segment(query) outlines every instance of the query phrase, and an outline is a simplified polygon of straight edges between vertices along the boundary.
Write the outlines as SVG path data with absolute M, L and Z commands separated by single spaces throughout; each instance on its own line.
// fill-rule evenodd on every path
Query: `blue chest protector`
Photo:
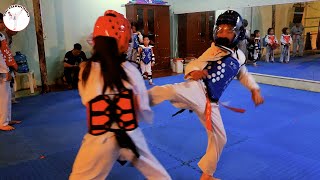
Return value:
M 208 95 L 210 100 L 216 102 L 218 101 L 224 91 L 230 83 L 238 73 L 240 69 L 240 64 L 237 59 L 236 59 L 231 56 L 227 56 L 218 61 L 212 61 L 208 63 L 208 64 L 205 68 L 208 72 L 208 76 L 203 80 L 206 86 Z
M 145 47 L 143 48 L 141 54 L 142 52 L 142 60 L 145 64 L 149 64 L 152 59 L 152 49 L 149 47 Z
M 133 34 L 132 38 L 133 42 L 133 48 L 136 49 L 139 47 L 140 41 L 139 43 L 139 38 L 138 34 Z

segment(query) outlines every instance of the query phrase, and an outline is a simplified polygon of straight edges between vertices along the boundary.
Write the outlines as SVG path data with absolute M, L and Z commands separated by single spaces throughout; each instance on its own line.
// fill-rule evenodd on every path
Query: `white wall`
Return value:
M 45 50 L 49 84 L 53 84 L 63 71 L 63 58 L 65 53 L 73 48 L 73 44 L 79 42 L 88 56 L 90 49 L 85 40 L 92 30 L 96 18 L 101 15 L 108 9 L 112 9 L 124 14 L 125 14 L 125 7 L 121 5 L 128 3 L 128 0 L 94 0 L 96 1 L 88 0 L 41 0 L 43 25 L 45 37 Z M 36 75 L 37 84 L 41 84 L 39 67 L 37 45 L 36 40 L 33 10 L 32 0 L 11 0 L 14 3 L 20 4 L 26 7 L 30 13 L 31 19 L 29 26 L 24 30 L 18 33 L 14 38 L 13 51 L 18 51 L 18 50 L 27 55 L 30 68 L 34 70 Z M 10 0 L 5 0 L 9 6 Z
M 73 49 L 73 44 L 79 42 L 83 47 L 83 52 L 84 50 L 89 57 L 90 46 L 86 42 L 86 38 L 93 30 L 94 23 L 98 16 L 102 16 L 106 9 L 112 9 L 124 14 L 125 14 L 125 7 L 121 7 L 121 5 L 127 3 L 127 0 L 97 0 L 93 1 L 89 0 L 56 0 L 52 1 L 42 0 L 42 5 L 44 32 L 46 36 L 45 44 L 49 79 L 49 83 L 53 83 L 56 78 L 61 75 L 63 70 L 62 63 L 63 57 L 66 51 Z M 57 69 L 59 70 L 57 74 Z

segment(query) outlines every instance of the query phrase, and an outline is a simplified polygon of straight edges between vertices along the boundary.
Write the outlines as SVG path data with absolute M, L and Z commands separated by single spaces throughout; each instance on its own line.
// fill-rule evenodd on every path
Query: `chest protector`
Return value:
M 274 35 L 270 35 L 268 36 L 269 42 L 271 45 L 276 43 L 275 38 L 275 36 Z
M 212 61 L 208 63 L 208 64 L 205 68 L 208 72 L 208 76 L 203 80 L 206 86 L 209 99 L 212 101 L 217 102 L 226 88 L 238 73 L 240 69 L 240 64 L 237 59 L 234 58 L 230 56 L 227 56 L 218 61 Z
M 138 127 L 138 125 L 134 109 L 134 105 L 133 94 L 132 90 L 126 90 L 116 94 L 100 95 L 91 100 L 88 104 L 87 109 L 87 116 L 89 133 L 93 135 L 100 135 L 105 133 L 109 131 L 114 132 L 120 131 L 118 129 L 112 129 L 111 127 L 113 123 L 117 123 L 120 129 L 121 130 L 128 131 L 133 130 Z
M 261 42 L 260 38 L 255 38 L 254 40 L 255 46 L 259 49 L 261 49 Z
M 292 36 L 288 35 L 283 35 L 283 38 L 286 44 L 289 44 L 290 42 L 290 37 Z
M 133 39 L 133 48 L 136 49 L 139 47 L 140 42 L 139 41 L 139 37 L 137 33 L 134 33 L 133 36 L 132 41 Z
M 142 60 L 145 64 L 149 64 L 152 59 L 152 51 L 151 47 L 145 47 L 143 48 L 142 49 L 142 53 L 141 51 L 142 56 Z
M 8 46 L 8 45 L 5 39 L 4 40 L 4 35 L 0 33 L 0 55 L 2 54 L 3 57 L 7 65 L 8 66 L 12 66 L 16 65 L 16 61 L 14 59 L 10 49 Z

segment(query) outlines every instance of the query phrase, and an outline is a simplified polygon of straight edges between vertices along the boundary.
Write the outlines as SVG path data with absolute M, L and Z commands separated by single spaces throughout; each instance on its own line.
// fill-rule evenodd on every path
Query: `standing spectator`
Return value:
M 253 66 L 257 66 L 257 62 L 261 57 L 261 45 L 260 32 L 259 30 L 255 30 L 253 34 L 252 34 L 248 44 L 248 49 L 249 53 L 248 57 L 252 62 Z
M 282 33 L 283 33 L 281 36 L 280 43 L 281 41 L 281 54 L 280 61 L 282 64 L 284 60 L 286 64 L 287 63 L 288 63 L 290 59 L 290 47 L 292 43 L 292 39 L 289 33 L 290 33 L 290 30 L 286 27 L 282 29 Z
M 141 43 L 143 43 L 143 36 L 140 31 L 137 31 L 137 24 L 134 22 L 132 22 L 131 25 L 132 34 L 131 38 L 131 42 L 129 46 L 127 54 L 128 56 L 128 60 L 134 62 L 136 62 L 137 58 L 138 49 Z
M 154 85 L 152 79 L 152 67 L 154 66 L 155 62 L 155 57 L 153 51 L 153 46 L 150 45 L 150 40 L 148 36 L 143 37 L 143 41 L 144 45 L 140 45 L 140 46 L 138 50 L 137 61 L 141 62 L 140 63 L 141 71 L 143 77 L 148 79 L 149 83 L 149 85 Z
M 238 47 L 245 55 L 246 57 L 247 60 L 248 58 L 248 52 L 247 47 L 250 37 L 250 31 L 247 29 L 246 29 L 248 25 L 248 21 L 245 19 L 243 19 L 243 25 L 245 29 L 245 38 L 239 42 Z
M 304 43 L 303 34 L 304 28 L 302 24 L 300 23 L 295 23 L 295 27 L 294 25 L 291 29 L 291 32 L 293 40 L 293 57 L 296 56 L 297 47 L 298 45 L 299 51 L 299 56 L 302 57 L 303 55 Z
M 4 35 L 0 32 L 0 130 L 5 131 L 10 131 L 16 129 L 10 125 L 22 123 L 20 122 L 22 121 L 12 120 L 11 119 L 11 95 L 10 82 L 12 78 L 12 77 L 9 71 L 9 67 L 13 67 L 16 71 L 18 67 L 14 59 L 8 46 Z M 0 13 L 0 31 L 3 31 L 5 27 L 3 21 L 3 14 Z
M 266 46 L 267 44 L 266 51 L 267 49 L 266 54 L 266 62 L 269 62 L 269 59 L 273 64 L 274 60 L 274 51 L 278 46 L 278 41 L 275 35 L 274 35 L 275 33 L 273 28 L 269 28 L 268 31 L 268 33 L 266 37 L 265 38 Z

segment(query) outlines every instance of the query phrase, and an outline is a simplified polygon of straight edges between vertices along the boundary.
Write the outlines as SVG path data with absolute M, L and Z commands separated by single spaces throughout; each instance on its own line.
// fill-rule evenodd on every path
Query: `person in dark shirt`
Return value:
M 82 61 L 86 61 L 87 59 L 86 55 L 85 54 L 82 50 L 82 46 L 78 43 L 77 42 L 74 46 L 73 50 L 69 51 L 65 54 L 64 61 L 64 73 L 65 79 L 68 85 L 68 89 L 77 88 L 78 81 L 79 65 Z

